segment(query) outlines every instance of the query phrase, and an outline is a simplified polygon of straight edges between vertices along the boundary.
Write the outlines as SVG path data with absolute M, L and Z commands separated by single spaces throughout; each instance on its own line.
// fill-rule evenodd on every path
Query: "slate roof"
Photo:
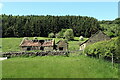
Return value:
M 80 46 L 85 43 L 89 41 L 91 39 L 96 35 L 99 34 L 103 34 L 107 37 L 110 37 L 108 36 L 100 30 L 98 31 L 94 34 L 87 40 L 81 43 L 80 42 Z
M 64 42 L 68 44 L 69 43 L 65 40 L 60 40 L 55 44 L 61 43 L 59 42 Z
M 42 45 L 43 46 L 53 46 L 54 44 L 53 40 L 49 41 L 45 41 Z
M 85 41 L 81 43 L 80 42 L 80 46 L 88 41 L 89 39 Z

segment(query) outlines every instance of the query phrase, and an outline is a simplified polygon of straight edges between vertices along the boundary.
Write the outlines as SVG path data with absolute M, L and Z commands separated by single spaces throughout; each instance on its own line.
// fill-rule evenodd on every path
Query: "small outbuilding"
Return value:
M 67 51 L 68 49 L 68 42 L 65 40 L 61 40 L 57 42 L 56 45 L 57 46 L 56 49 L 60 51 Z
M 89 39 L 84 42 L 80 44 L 80 50 L 84 50 L 86 46 L 87 46 L 94 43 L 101 41 L 111 40 L 110 39 L 110 37 L 105 34 L 101 31 L 97 31 L 94 35 L 92 35 Z

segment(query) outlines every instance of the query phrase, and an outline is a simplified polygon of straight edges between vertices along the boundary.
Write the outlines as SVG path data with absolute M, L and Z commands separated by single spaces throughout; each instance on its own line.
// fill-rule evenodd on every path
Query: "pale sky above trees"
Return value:
M 113 20 L 118 17 L 118 2 L 4 2 L 0 4 L 0 7 L 2 7 L 2 14 L 6 14 L 9 15 L 7 14 L 18 15 L 62 15 L 60 16 L 69 15 L 74 15 L 87 16 L 97 18 L 99 20 Z

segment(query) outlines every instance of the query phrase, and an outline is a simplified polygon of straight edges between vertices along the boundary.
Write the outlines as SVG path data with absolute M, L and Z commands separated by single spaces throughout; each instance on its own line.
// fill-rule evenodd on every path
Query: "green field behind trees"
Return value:
M 23 38 L 2 38 L 2 52 L 15 52 L 20 51 L 20 47 L 19 46 Z M 79 41 L 79 37 L 75 37 L 73 41 L 68 41 L 69 44 L 68 49 L 72 51 L 75 50 L 79 50 L 79 44 L 82 42 L 83 42 L 89 38 L 84 38 L 84 40 L 82 41 Z M 41 40 L 48 39 L 55 39 L 55 43 L 56 43 L 60 40 L 65 40 L 61 38 L 54 38 L 40 37 L 36 37 L 39 39 L 43 39 Z M 35 37 L 30 37 L 28 38 L 32 40 L 34 38 Z

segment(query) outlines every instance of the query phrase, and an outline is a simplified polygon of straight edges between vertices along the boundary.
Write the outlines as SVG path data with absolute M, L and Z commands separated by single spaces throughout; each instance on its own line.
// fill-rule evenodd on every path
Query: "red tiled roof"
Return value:
M 42 46 L 53 46 L 53 41 L 47 41 L 43 43 Z
M 34 42 L 31 40 L 25 40 L 19 45 L 22 46 L 53 46 L 53 41 L 46 41 L 43 43 L 38 42 Z

